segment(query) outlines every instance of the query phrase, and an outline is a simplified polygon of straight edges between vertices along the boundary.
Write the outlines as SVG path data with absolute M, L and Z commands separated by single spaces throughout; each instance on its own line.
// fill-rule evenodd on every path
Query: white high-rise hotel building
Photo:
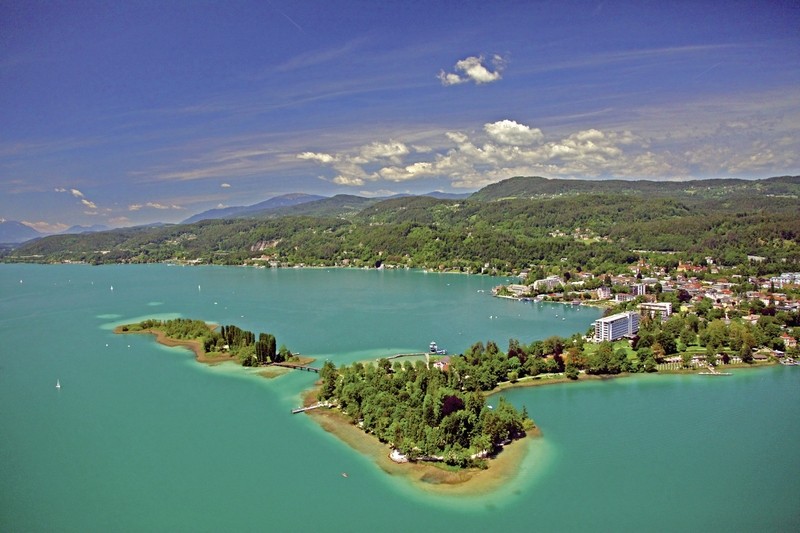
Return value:
M 638 333 L 640 316 L 638 312 L 634 311 L 629 311 L 598 319 L 594 322 L 595 332 L 594 337 L 596 341 L 614 341 L 629 335 L 633 335 Z

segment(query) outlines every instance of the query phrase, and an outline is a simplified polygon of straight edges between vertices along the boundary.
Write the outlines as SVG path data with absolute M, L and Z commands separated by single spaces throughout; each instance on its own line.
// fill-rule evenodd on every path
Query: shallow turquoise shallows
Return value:
M 800 368 L 782 367 L 737 371 L 731 377 L 651 376 L 513 390 L 504 395 L 517 406 L 525 405 L 545 435 L 531 444 L 519 474 L 498 492 L 478 497 L 442 497 L 424 492 L 386 473 L 317 426 L 309 417 L 289 413 L 317 376 L 300 371 L 269 381 L 233 365 L 210 367 L 198 364 L 186 349 L 160 347 L 150 336 L 112 334 L 115 325 L 147 318 L 190 317 L 276 335 L 279 345 L 337 364 L 428 348 L 430 341 L 457 354 L 476 341 L 496 340 L 504 349 L 510 337 L 525 341 L 585 331 L 600 311 L 553 304 L 532 304 L 492 298 L 489 291 L 498 278 L 431 274 L 413 271 L 281 270 L 223 267 L 36 265 L 0 265 L 0 530 L 5 531 L 717 531 L 788 531 L 800 528 L 800 462 L 795 451 L 800 438 Z

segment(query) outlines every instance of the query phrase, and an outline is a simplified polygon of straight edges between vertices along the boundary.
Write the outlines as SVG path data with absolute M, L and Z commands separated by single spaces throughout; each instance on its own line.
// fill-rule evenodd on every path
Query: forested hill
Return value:
M 471 196 L 472 200 L 487 201 L 516 198 L 541 198 L 569 194 L 601 193 L 614 194 L 614 193 L 679 197 L 721 198 L 766 195 L 782 196 L 789 195 L 797 198 L 800 194 L 800 176 L 785 176 L 759 180 L 725 179 L 715 179 L 684 181 L 653 181 L 548 179 L 540 177 L 514 177 L 485 187 Z
M 723 265 L 750 265 L 748 256 L 763 257 L 753 268 L 767 271 L 800 269 L 800 176 L 753 181 L 719 180 L 673 183 L 635 182 L 591 182 L 515 178 L 488 187 L 464 201 L 424 197 L 403 197 L 380 201 L 344 195 L 271 211 L 270 218 L 255 217 L 146 228 L 133 228 L 81 235 L 45 237 L 5 254 L 5 261 L 152 262 L 170 260 L 225 264 L 259 263 L 367 266 L 379 264 L 505 273 L 533 267 L 609 272 L 625 270 L 627 264 L 637 261 L 641 250 L 678 252 L 667 257 L 670 262 L 683 258 L 703 263 L 708 255 Z M 564 184 L 559 194 L 532 194 L 535 189 L 553 191 L 558 183 Z

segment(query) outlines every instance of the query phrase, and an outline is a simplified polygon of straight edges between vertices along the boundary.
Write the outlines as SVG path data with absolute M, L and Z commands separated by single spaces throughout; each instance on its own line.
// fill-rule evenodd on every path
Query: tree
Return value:
M 674 335 L 664 330 L 656 335 L 656 341 L 663 349 L 665 355 L 669 355 L 677 353 L 677 346 Z
M 579 376 L 579 372 L 576 366 L 570 362 L 568 362 L 565 367 L 565 375 L 568 379 L 573 380 L 577 380 Z
M 715 346 L 709 345 L 706 350 L 706 354 L 705 358 L 708 365 L 712 366 L 716 365 L 717 361 L 717 350 Z
M 337 381 L 339 374 L 334 364 L 327 360 L 322 366 L 320 370 L 321 385 L 318 395 L 318 399 L 321 401 L 325 401 L 334 397 Z
M 696 334 L 688 327 L 681 330 L 679 338 L 681 342 L 684 346 L 688 346 L 694 343 L 696 339 Z
M 284 345 L 281 345 L 280 350 L 279 348 L 278 353 L 273 355 L 273 359 L 276 359 L 280 361 L 287 361 L 292 360 L 294 356 L 290 350 Z M 271 347 L 274 348 L 274 346 Z

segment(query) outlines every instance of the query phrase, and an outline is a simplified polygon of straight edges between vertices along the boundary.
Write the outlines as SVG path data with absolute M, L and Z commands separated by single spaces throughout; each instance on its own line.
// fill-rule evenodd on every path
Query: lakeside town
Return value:
M 799 355 L 797 341 L 800 331 L 800 272 L 788 272 L 766 277 L 743 275 L 735 270 L 719 268 L 711 257 L 703 265 L 680 261 L 673 270 L 653 266 L 645 258 L 630 266 L 630 272 L 620 275 L 596 275 L 590 272 L 565 273 L 534 279 L 530 270 L 519 272 L 520 283 L 495 286 L 493 296 L 520 300 L 558 302 L 570 305 L 594 305 L 606 308 L 606 316 L 596 320 L 582 338 L 589 346 L 612 342 L 615 349 L 623 347 L 628 357 L 643 361 L 651 354 L 657 370 L 713 369 L 718 365 L 777 362 L 794 366 Z M 750 262 L 758 262 L 760 258 L 751 256 Z

